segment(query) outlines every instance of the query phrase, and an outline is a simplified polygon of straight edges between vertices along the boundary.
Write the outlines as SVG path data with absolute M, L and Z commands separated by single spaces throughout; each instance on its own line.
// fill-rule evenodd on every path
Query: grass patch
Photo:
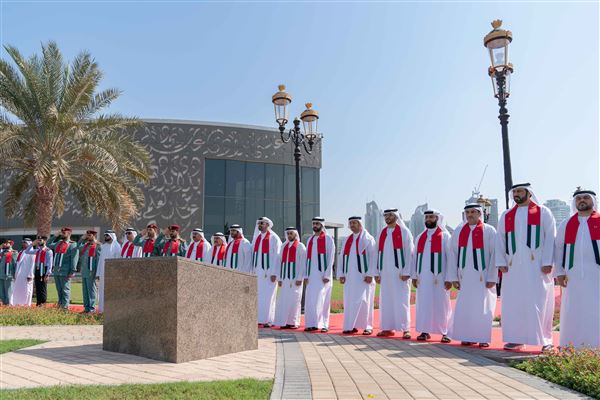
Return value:
M 70 304 L 81 305 L 83 304 L 83 299 L 82 286 L 81 282 L 75 282 L 71 281 L 70 300 Z M 53 304 L 58 302 L 58 297 L 55 282 L 48 282 L 47 289 L 47 303 Z
M 40 307 L 10 307 L 0 306 L 0 326 L 25 325 L 102 325 L 102 317 L 97 314 L 81 314 L 56 308 Z
M 204 382 L 184 382 L 160 384 L 133 384 L 113 386 L 98 386 L 94 385 L 72 386 L 58 386 L 46 388 L 7 390 L 2 391 L 2 400 L 10 400 L 14 399 L 25 400 L 53 400 L 57 399 L 66 400 L 111 400 L 132 399 L 146 400 L 179 399 L 221 400 L 230 399 L 269 399 L 272 388 L 273 382 L 269 380 L 243 379 L 239 380 Z
M 600 400 L 600 349 L 594 349 L 586 348 L 576 349 L 572 347 L 566 347 L 538 357 L 518 363 L 513 364 L 514 367 L 521 370 L 552 382 L 574 390 Z
M 0 340 L 0 354 L 8 353 L 9 352 L 43 343 L 46 342 L 42 340 L 26 339 L 18 339 L 16 340 Z

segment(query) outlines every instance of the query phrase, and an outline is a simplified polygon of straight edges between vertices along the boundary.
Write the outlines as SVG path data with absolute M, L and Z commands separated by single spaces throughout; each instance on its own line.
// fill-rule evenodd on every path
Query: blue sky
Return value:
M 489 167 L 480 191 L 503 202 L 503 170 L 498 109 L 486 71 L 490 61 L 482 42 L 492 20 L 499 17 L 514 34 L 510 55 L 515 68 L 508 107 L 510 115 L 509 129 L 514 182 L 532 181 L 540 199 L 561 198 L 566 200 L 577 185 L 599 190 L 599 3 L 418 2 L 404 3 L 372 2 L 257 2 L 253 3 L 211 2 L 1 2 L 1 39 L 28 54 L 39 51 L 41 41 L 56 40 L 68 59 L 84 48 L 94 54 L 105 74 L 104 87 L 118 87 L 125 92 L 111 110 L 144 118 L 174 118 L 274 126 L 271 97 L 279 83 L 285 83 L 294 98 L 291 115 L 301 113 L 304 101 L 312 101 L 321 116 L 319 127 L 325 136 L 321 181 L 321 212 L 327 219 L 342 222 L 350 215 L 364 213 L 365 202 L 374 198 L 382 208 L 398 207 L 406 219 L 424 201 L 446 213 L 448 223 L 458 224 L 463 203 L 479 181 L 486 163 Z

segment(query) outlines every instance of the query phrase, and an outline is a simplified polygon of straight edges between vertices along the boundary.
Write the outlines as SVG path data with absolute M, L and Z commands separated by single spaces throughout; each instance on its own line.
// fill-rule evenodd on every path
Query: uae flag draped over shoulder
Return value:
M 574 214 L 568 221 L 565 231 L 565 236 L 563 250 L 564 250 L 562 264 L 563 268 L 571 270 L 574 265 L 574 255 L 576 243 L 576 239 L 580 223 L 579 222 L 578 214 Z M 593 211 L 587 222 L 590 235 L 596 263 L 600 266 L 600 213 Z
M 392 233 L 392 240 L 394 256 L 395 267 L 399 269 L 400 267 L 405 268 L 405 260 L 403 248 L 403 241 L 402 232 L 400 227 L 397 223 Z M 387 238 L 387 227 L 381 231 L 379 240 L 378 251 L 378 270 L 382 271 L 383 265 L 383 258 L 384 252 L 385 242 Z
M 359 249 L 360 235 L 357 238 L 355 246 L 356 246 L 356 251 L 358 270 L 361 273 L 363 273 L 363 265 L 364 267 L 364 273 L 368 272 L 368 265 L 366 255 L 366 247 L 361 253 Z M 349 256 L 352 245 L 354 241 L 353 235 L 350 235 L 347 239 L 344 247 L 343 258 L 343 266 L 342 264 L 343 271 L 346 275 L 348 272 Z
M 253 251 L 253 265 L 255 269 L 257 267 L 259 255 L 261 258 L 261 268 L 265 270 L 265 264 L 267 270 L 270 269 L 270 259 L 269 255 L 270 247 L 270 238 L 271 234 L 268 230 L 263 239 L 262 235 L 258 235 L 258 237 L 255 243 Z
M 325 233 L 321 232 L 316 240 L 317 244 L 318 270 L 322 271 L 327 269 L 326 242 L 325 241 Z M 312 247 L 315 240 L 315 236 L 313 235 L 310 240 L 308 244 L 307 255 L 307 275 L 310 276 L 311 267 L 312 263 Z
M 442 243 L 443 233 L 441 228 L 437 227 L 436 231 L 433 233 L 431 241 L 431 255 L 430 270 L 433 275 L 441 274 L 442 270 Z M 422 263 L 424 250 L 427 239 L 427 230 L 420 235 L 417 247 L 417 264 L 418 274 L 420 274 L 422 270 Z
M 287 279 L 296 279 L 296 257 L 299 241 L 295 240 L 291 245 L 286 245 L 283 250 L 282 257 L 282 262 L 280 274 L 280 280 Z
M 469 224 L 465 223 L 462 228 L 459 235 L 457 267 L 464 269 L 466 265 L 467 249 L 468 239 L 472 232 L 472 246 L 474 269 L 484 271 L 486 268 L 485 262 L 484 239 L 484 233 L 483 224 L 480 220 L 472 231 L 470 230 Z
M 541 226 L 541 211 L 539 206 L 531 200 L 528 206 L 527 229 L 527 247 L 536 249 L 540 246 Z M 516 204 L 511 210 L 506 213 L 505 218 L 505 240 L 506 244 L 505 248 L 506 254 L 515 254 L 517 250 L 515 231 L 515 224 L 516 214 L 518 206 Z

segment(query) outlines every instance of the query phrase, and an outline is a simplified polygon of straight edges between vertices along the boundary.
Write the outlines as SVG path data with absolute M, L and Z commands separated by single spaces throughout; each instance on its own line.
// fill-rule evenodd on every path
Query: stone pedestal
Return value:
M 103 349 L 177 363 L 207 358 L 229 353 L 258 349 L 257 316 L 257 286 L 255 276 L 178 257 L 152 257 L 148 258 L 107 260 L 105 271 L 105 287 Z

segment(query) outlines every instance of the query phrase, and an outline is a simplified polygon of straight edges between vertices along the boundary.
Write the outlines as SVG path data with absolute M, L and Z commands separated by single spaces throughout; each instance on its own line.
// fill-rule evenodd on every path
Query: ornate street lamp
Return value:
M 289 111 L 288 107 L 292 101 L 292 97 L 285 90 L 285 85 L 282 84 L 278 86 L 279 91 L 272 96 L 272 101 L 274 105 L 275 118 L 278 125 L 282 141 L 286 143 L 291 141 L 294 146 L 295 174 L 296 186 L 296 227 L 301 238 L 302 237 L 301 204 L 301 175 L 300 162 L 302 153 L 301 152 L 301 145 L 307 153 L 311 153 L 315 144 L 321 137 L 317 129 L 319 116 L 317 111 L 312 108 L 312 103 L 305 103 L 306 108 L 301 114 L 300 119 L 295 118 L 293 122 L 294 126 L 286 133 L 285 131 L 289 116 Z M 304 134 L 301 130 L 300 121 L 302 121 L 304 129 Z
M 491 78 L 494 92 L 494 96 L 498 99 L 499 111 L 499 118 L 502 129 L 502 136 L 504 167 L 505 193 L 506 209 L 509 205 L 508 193 L 512 185 L 512 179 L 508 133 L 508 123 L 509 115 L 506 106 L 507 99 L 510 94 L 510 77 L 514 70 L 513 66 L 509 61 L 509 45 L 512 41 L 512 32 L 507 30 L 501 29 L 502 24 L 502 20 L 496 20 L 491 23 L 493 30 L 484 37 L 484 46 L 488 49 L 491 61 L 491 65 L 488 69 L 488 74 Z
M 482 195 L 480 195 L 476 200 L 479 205 L 483 208 L 484 216 L 483 214 L 484 220 L 484 222 L 488 222 L 491 210 L 491 206 L 492 204 L 490 200 Z

